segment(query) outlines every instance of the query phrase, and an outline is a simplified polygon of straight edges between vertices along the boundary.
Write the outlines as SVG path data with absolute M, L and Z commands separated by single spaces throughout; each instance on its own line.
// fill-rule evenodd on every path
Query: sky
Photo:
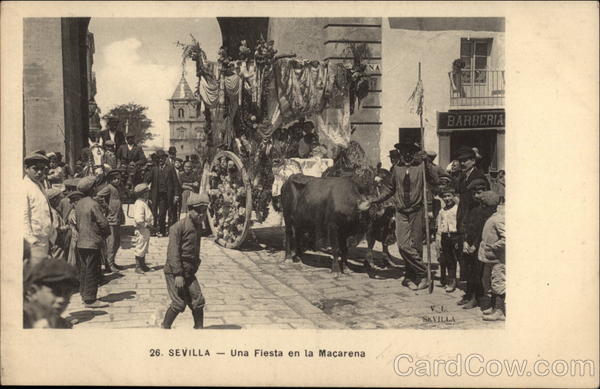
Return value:
M 148 147 L 169 147 L 169 129 L 168 125 L 169 107 L 167 101 L 175 90 L 182 73 L 182 49 L 176 46 L 175 42 L 191 43 L 190 33 L 197 39 L 210 60 L 216 60 L 218 49 L 221 45 L 221 33 L 216 18 L 92 18 L 88 30 L 94 34 L 95 48 L 93 70 L 96 74 L 97 93 L 95 99 L 103 115 L 116 105 L 134 102 L 148 107 L 147 115 L 153 122 L 153 127 L 149 130 L 156 135 L 154 139 L 145 143 Z M 186 69 L 186 79 L 193 90 L 197 82 L 193 61 L 187 61 Z

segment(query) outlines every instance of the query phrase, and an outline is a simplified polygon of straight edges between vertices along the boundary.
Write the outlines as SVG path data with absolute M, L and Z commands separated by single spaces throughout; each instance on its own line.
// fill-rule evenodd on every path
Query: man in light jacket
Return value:
M 32 154 L 24 159 L 25 175 L 23 179 L 23 187 L 26 203 L 24 209 L 24 214 L 25 240 L 30 244 L 32 265 L 38 262 L 48 255 L 49 249 L 56 237 L 56 232 L 53 226 L 53 220 L 51 212 L 51 207 L 42 187 L 42 182 L 44 179 L 44 172 L 48 165 L 48 159 L 44 155 L 36 154 Z

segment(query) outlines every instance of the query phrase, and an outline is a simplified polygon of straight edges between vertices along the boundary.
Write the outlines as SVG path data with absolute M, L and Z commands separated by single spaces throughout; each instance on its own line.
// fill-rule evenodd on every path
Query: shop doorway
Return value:
M 450 137 L 450 142 L 451 156 L 453 159 L 459 149 L 464 146 L 473 147 L 477 147 L 482 157 L 477 166 L 482 169 L 486 174 L 497 171 L 497 130 L 463 130 L 461 131 L 454 131 Z

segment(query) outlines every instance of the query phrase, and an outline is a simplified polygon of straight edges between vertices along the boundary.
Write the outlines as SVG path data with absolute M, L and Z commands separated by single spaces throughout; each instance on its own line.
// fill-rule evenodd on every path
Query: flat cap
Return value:
M 77 190 L 81 192 L 85 195 L 89 194 L 90 192 L 93 188 L 96 182 L 96 178 L 93 176 L 88 176 L 81 178 L 77 185 Z
M 426 151 L 427 156 L 433 160 L 434 159 L 437 157 L 437 153 L 433 151 Z
M 404 150 L 408 149 L 416 151 L 420 148 L 416 143 L 408 141 L 399 141 L 401 142 L 395 144 L 394 147 L 399 150 Z
M 110 140 L 105 141 L 104 145 L 107 146 L 114 146 L 115 144 L 112 140 L 108 139 Z
M 80 180 L 80 178 L 73 178 L 69 179 L 65 179 L 63 182 L 66 188 L 72 188 L 70 189 L 76 188 L 78 183 Z
M 63 283 L 68 284 L 75 290 L 79 287 L 79 283 L 76 271 L 74 267 L 63 260 L 54 258 L 47 258 L 34 266 L 29 270 L 25 276 L 25 284 L 29 285 L 36 284 L 54 284 Z
M 46 154 L 46 157 L 50 159 L 51 158 L 56 158 L 57 154 L 56 156 L 56 153 L 52 152 L 50 152 Z
M 501 203 L 500 202 L 500 196 L 496 193 L 493 191 L 489 191 L 489 190 L 482 193 L 481 193 L 479 197 L 484 204 L 490 206 L 496 206 Z
M 162 149 L 158 149 L 160 150 L 157 150 L 155 154 L 156 154 L 157 157 L 161 158 L 166 156 L 167 155 Z
M 84 197 L 85 195 L 81 192 L 77 190 L 71 192 L 69 192 L 67 196 L 70 200 L 72 200 L 78 197 Z
M 203 205 L 207 205 L 210 203 L 208 195 L 205 193 L 191 193 L 188 198 L 187 202 L 187 206 L 190 208 L 194 208 Z
M 485 179 L 481 178 L 475 178 L 474 180 L 470 182 L 467 186 L 467 190 L 470 190 L 482 187 L 486 189 L 486 190 L 489 189 L 489 185 L 487 181 Z
M 46 197 L 47 195 L 48 200 L 51 200 L 62 194 L 62 192 L 60 189 L 54 188 L 50 188 L 45 191 Z
M 24 162 L 26 166 L 29 166 L 38 163 L 43 163 L 48 164 L 49 160 L 46 156 L 41 154 L 35 153 L 33 153 L 24 158 Z
M 456 192 L 456 190 L 450 185 L 443 185 L 445 186 L 440 186 L 439 190 L 439 194 L 443 194 L 448 193 L 455 194 Z
M 123 172 L 122 170 L 118 169 L 114 169 L 112 170 L 111 170 L 106 173 L 106 177 L 107 179 L 111 179 L 114 176 L 120 176 Z
M 149 186 L 145 183 L 140 183 L 134 187 L 134 193 L 137 197 L 138 196 L 148 191 L 149 191 Z

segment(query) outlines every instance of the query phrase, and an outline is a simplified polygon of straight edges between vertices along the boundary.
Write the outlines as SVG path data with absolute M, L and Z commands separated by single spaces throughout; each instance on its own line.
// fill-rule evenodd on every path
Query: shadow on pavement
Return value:
M 112 303 L 125 300 L 134 299 L 137 292 L 133 291 L 123 291 L 125 292 L 114 293 L 108 294 L 108 295 L 98 299 L 104 302 Z
M 66 319 L 66 320 L 73 321 L 73 319 L 77 322 L 75 323 L 80 323 L 88 321 L 93 319 L 94 317 L 99 316 L 106 315 L 107 313 L 106 311 L 92 310 L 84 310 L 80 311 L 71 312 L 69 315 Z
M 111 273 L 103 276 L 100 281 L 99 284 L 101 286 L 106 284 L 110 282 L 111 281 L 124 277 L 124 275 L 120 273 L 116 272 L 115 273 Z
M 212 325 L 204 327 L 204 329 L 241 329 L 242 327 L 238 325 L 232 324 L 220 324 L 216 325 Z
M 284 231 L 283 227 L 263 227 L 259 228 L 252 228 L 252 229 L 244 243 L 237 249 L 241 251 L 255 251 L 266 250 L 271 253 L 284 250 Z M 253 239 L 252 235 L 253 233 L 256 239 Z

